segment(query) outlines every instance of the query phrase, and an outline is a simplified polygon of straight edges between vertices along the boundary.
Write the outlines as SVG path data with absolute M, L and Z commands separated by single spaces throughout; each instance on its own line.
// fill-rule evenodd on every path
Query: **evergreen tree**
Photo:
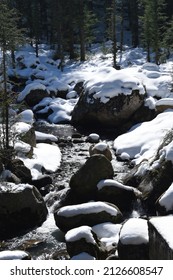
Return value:
M 131 32 L 132 34 L 132 45 L 133 47 L 137 47 L 139 44 L 139 22 L 138 24 L 139 17 L 138 4 L 138 0 L 128 0 L 128 9 L 129 7 L 128 14 L 129 20 Z
M 155 63 L 159 65 L 160 54 L 160 50 L 163 45 L 163 34 L 166 28 L 166 19 L 167 19 L 165 11 L 166 9 L 165 0 L 151 0 L 153 1 L 147 0 L 143 0 L 144 8 L 144 14 L 142 18 L 143 24 L 143 39 L 145 46 L 146 44 L 147 52 L 147 60 L 150 61 L 150 50 L 154 51 L 155 55 Z
M 1 106 L 2 116 L 2 120 L 3 138 L 3 143 L 1 143 L 1 144 L 3 148 L 8 150 L 10 145 L 9 144 L 9 117 L 8 113 L 9 103 L 9 95 L 8 88 L 7 83 L 8 85 L 7 72 L 6 70 L 7 66 L 7 51 L 10 50 L 14 51 L 14 50 L 19 42 L 20 43 L 22 38 L 22 34 L 20 30 L 19 30 L 17 26 L 18 18 L 16 10 L 12 9 L 9 9 L 7 5 L 7 1 L 3 1 L 1 0 L 0 5 L 0 12 L 1 10 L 0 17 L 0 45 L 2 52 L 2 80 L 1 87 L 2 101 Z
M 117 2 L 114 0 L 112 0 L 111 5 L 111 7 L 107 9 L 108 15 L 107 13 L 108 21 L 108 34 L 109 38 L 112 42 L 112 46 L 113 60 L 113 66 L 115 69 L 118 68 L 117 63 L 117 36 L 116 32 L 117 16 Z

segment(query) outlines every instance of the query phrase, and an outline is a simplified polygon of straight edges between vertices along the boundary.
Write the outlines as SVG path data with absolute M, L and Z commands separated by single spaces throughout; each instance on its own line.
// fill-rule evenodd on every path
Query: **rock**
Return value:
M 173 220 L 173 216 L 169 214 L 169 216 L 160 217 L 156 217 L 150 218 L 149 223 L 148 221 L 149 237 L 149 256 L 151 260 L 172 260 L 173 258 L 173 249 L 172 234 Z
M 43 99 L 46 97 L 49 97 L 49 94 L 47 90 L 45 89 L 46 90 L 38 89 L 33 90 L 35 89 L 31 90 L 30 91 L 25 97 L 25 99 L 24 99 L 28 106 L 32 107 L 36 105 Z
M 120 259 L 125 260 L 137 260 L 141 259 L 142 260 L 149 259 L 149 242 L 148 229 L 147 220 L 142 219 L 138 218 L 131 218 L 125 222 L 122 227 L 120 233 L 119 241 L 118 246 L 118 254 Z
M 95 257 L 95 259 L 105 259 L 106 255 L 106 253 L 105 249 L 99 240 L 94 232 L 93 232 L 91 227 L 87 226 L 80 226 L 80 227 L 72 229 L 66 233 L 65 238 L 66 242 L 67 250 L 71 258 L 83 252 L 87 253 L 91 256 Z
M 43 175 L 38 178 L 34 180 L 32 180 L 31 184 L 35 186 L 39 191 L 43 197 L 47 194 L 51 192 L 53 188 L 52 181 L 53 183 L 52 177 L 48 175 Z
M 73 90 L 77 92 L 77 93 L 79 96 L 82 92 L 84 88 L 83 87 L 84 82 L 82 81 L 80 82 L 78 82 L 75 86 Z
M 150 169 L 145 175 L 138 188 L 142 193 L 142 194 L 141 198 L 144 206 L 149 213 L 154 215 L 156 211 L 156 206 L 155 204 L 157 200 L 169 187 L 173 181 L 173 166 L 171 161 L 167 161 L 163 160 L 164 161 L 160 161 L 159 165 L 153 169 Z
M 31 127 L 29 130 L 21 134 L 20 135 L 20 139 L 24 142 L 29 144 L 30 145 L 32 146 L 30 147 L 36 147 L 36 138 L 35 131 L 34 127 Z
M 166 192 L 165 192 L 157 199 L 156 204 L 156 208 L 157 214 L 162 215 L 166 215 L 173 214 L 173 182 L 169 188 L 168 188 Z
M 93 146 L 94 145 L 90 146 L 89 151 L 90 156 L 98 154 L 103 154 L 107 159 L 111 161 L 112 159 L 112 155 L 109 147 L 108 144 L 107 144 L 104 142 L 100 142 Z
M 96 260 L 96 258 L 92 256 L 85 252 L 82 252 L 72 257 L 71 260 Z
M 163 98 L 159 100 L 158 100 L 155 105 L 156 109 L 157 112 L 160 113 L 161 113 L 168 109 L 173 109 L 173 98 Z
M 63 207 L 54 213 L 54 216 L 56 224 L 63 232 L 65 232 L 69 231 L 69 230 L 83 225 L 94 226 L 94 225 L 106 222 L 119 223 L 122 219 L 122 215 L 119 209 L 114 205 L 104 202 L 87 202 L 89 203 L 84 203 L 76 205 L 66 206 Z
M 47 186 L 48 185 L 52 184 L 53 181 L 51 176 L 47 175 L 43 175 L 39 177 L 31 182 L 33 186 L 34 185 L 37 189 L 41 190 L 40 189 Z
M 17 185 L 10 183 L 1 183 L 0 188 L 0 229 L 1 227 L 0 236 L 0 240 L 5 240 L 13 237 L 28 231 L 37 226 L 40 226 L 46 219 L 48 212 L 44 201 L 41 195 L 37 189 L 33 186 L 26 184 L 21 184 Z
M 12 159 L 10 163 L 8 164 L 7 168 L 13 173 L 20 179 L 22 183 L 30 183 L 32 179 L 30 168 L 29 170 L 24 164 L 22 160 L 15 158 L 17 159 Z
M 84 197 L 86 202 L 89 199 L 93 199 L 95 196 L 97 189 L 97 185 L 100 180 L 104 179 L 113 178 L 114 173 L 113 168 L 109 160 L 103 155 L 94 155 L 87 159 L 87 160 L 83 166 L 73 175 L 72 176 L 70 180 L 70 187 L 72 190 L 76 195 L 81 197 L 83 199 Z
M 99 182 L 97 186 L 98 190 L 97 197 L 98 200 L 103 201 L 109 202 L 114 204 L 122 211 L 131 211 L 133 208 L 134 203 L 138 200 L 137 199 L 141 194 L 139 191 L 132 187 L 125 185 L 124 185 L 117 181 L 108 179 L 107 180 L 103 180 Z
M 109 223 L 104 223 L 98 224 L 92 227 L 93 232 L 95 232 L 95 233 L 101 242 L 105 245 L 107 253 L 107 255 L 110 255 L 115 254 L 117 247 L 118 242 L 119 240 L 119 236 L 120 230 L 122 226 L 121 224 L 115 224 L 108 222 Z
M 1 251 L 0 254 L 0 260 L 31 260 L 31 258 L 30 254 L 24 251 L 20 250 L 4 250 L 6 251 Z
M 139 94 L 139 90 L 132 90 L 131 94 L 127 95 L 123 94 L 120 94 L 112 98 L 106 103 L 101 102 L 100 99 L 95 99 L 93 96 L 94 94 L 91 96 L 88 91 L 82 94 L 81 95 L 78 102 L 75 107 L 72 113 L 72 123 L 80 125 L 91 126 L 99 126 L 119 128 L 122 130 L 122 126 L 126 124 L 129 120 L 142 105 L 144 101 L 144 95 Z M 87 99 L 91 99 L 90 103 Z
M 100 139 L 100 136 L 99 135 L 95 133 L 91 133 L 87 138 L 87 141 L 91 143 L 98 143 Z

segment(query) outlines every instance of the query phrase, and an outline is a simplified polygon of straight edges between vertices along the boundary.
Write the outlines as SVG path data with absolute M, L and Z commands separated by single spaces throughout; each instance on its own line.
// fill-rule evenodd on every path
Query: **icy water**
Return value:
M 55 225 L 53 214 L 54 209 L 58 204 L 61 197 L 69 186 L 69 181 L 72 175 L 76 172 L 89 156 L 89 149 L 90 143 L 86 141 L 87 137 L 90 133 L 96 131 L 86 131 L 81 134 L 75 128 L 70 125 L 50 125 L 43 123 L 38 123 L 36 126 L 36 130 L 46 133 L 50 133 L 58 137 L 58 144 L 62 154 L 61 165 L 55 174 L 52 174 L 53 182 L 53 187 L 49 193 L 44 198 L 46 202 L 49 212 L 47 219 L 42 226 L 35 229 L 21 236 L 16 237 L 1 244 L 1 249 L 20 249 L 25 250 L 30 253 L 33 259 L 68 259 L 69 257 L 66 251 L 66 246 L 64 240 L 64 235 Z M 112 149 L 114 135 L 109 132 L 108 134 L 104 132 L 101 136 L 101 139 L 107 142 L 111 149 L 113 157 L 112 163 L 115 173 L 115 177 L 120 178 L 122 173 L 127 172 L 127 167 L 121 162 L 117 161 Z M 131 215 L 134 216 L 139 216 L 137 205 Z

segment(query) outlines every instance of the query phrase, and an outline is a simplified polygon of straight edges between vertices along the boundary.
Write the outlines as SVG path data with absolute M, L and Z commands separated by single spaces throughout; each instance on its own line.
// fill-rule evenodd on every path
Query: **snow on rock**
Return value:
M 132 191 L 138 195 L 142 194 L 140 193 L 141 192 L 137 190 L 137 189 L 130 186 L 125 185 L 115 180 L 109 179 L 104 179 L 106 180 L 101 180 L 97 185 L 98 190 L 100 190 L 107 186 L 115 187 L 118 188 L 123 189 L 128 191 Z
M 74 216 L 78 214 L 85 214 L 98 213 L 104 211 L 110 214 L 111 215 L 116 216 L 118 213 L 117 209 L 103 202 L 90 202 L 86 203 L 83 203 L 78 205 L 70 206 L 65 206 L 58 211 L 58 214 L 61 216 L 70 217 Z
M 25 133 L 29 131 L 30 130 L 32 126 L 29 124 L 25 122 L 19 121 L 21 122 L 17 122 L 12 126 L 12 130 L 15 136 L 16 133 L 17 135 Z
M 56 224 L 62 231 L 66 232 L 73 228 L 76 228 L 84 225 L 91 226 L 102 223 L 107 222 L 117 223 L 121 221 L 122 219 L 122 215 L 118 208 L 115 205 L 104 202 L 96 201 L 98 202 L 90 202 L 74 205 L 65 206 L 61 208 L 57 211 L 55 211 L 54 215 Z
M 92 133 L 88 135 L 90 136 L 87 137 L 87 140 L 91 143 L 95 143 L 99 142 L 100 138 L 100 136 L 96 133 Z
M 34 115 L 32 110 L 28 109 L 26 110 L 25 110 L 20 113 L 16 116 L 16 119 L 18 122 L 22 122 L 27 123 L 32 125 L 34 122 Z
M 42 168 L 49 172 L 55 172 L 58 168 L 60 164 L 61 160 L 61 154 L 60 150 L 58 146 L 44 143 L 38 143 L 35 148 L 34 146 L 33 156 L 31 159 L 23 157 L 20 157 L 20 159 L 24 162 L 25 166 L 29 168 L 31 171 L 32 177 L 33 179 L 37 179 L 41 174 L 42 176 Z
M 87 243 L 96 244 L 96 242 L 93 236 L 92 232 L 92 228 L 88 226 L 83 226 L 76 228 L 72 229 L 66 233 L 65 238 L 66 242 L 74 242 L 83 238 L 84 238 Z
M 140 95 L 145 93 L 144 88 L 140 81 L 136 77 L 129 75 L 122 70 L 118 71 L 113 68 L 109 67 L 105 68 L 102 68 L 97 71 L 93 77 L 84 84 L 85 91 L 90 93 L 89 94 L 93 94 L 94 99 L 100 99 L 102 103 L 107 103 L 110 99 L 120 94 L 129 95 L 131 94 L 133 90 L 139 90 Z M 88 102 L 90 102 L 90 98 L 88 97 Z
M 173 220 L 173 215 L 167 215 L 169 216 L 156 217 L 150 218 L 149 223 L 150 250 L 150 258 L 153 259 L 162 259 L 160 260 L 167 259 L 172 259 L 173 257 L 173 240 L 172 236 Z
M 152 72 L 150 71 L 154 72 L 152 71 L 156 72 L 159 72 L 160 70 L 159 71 L 159 66 L 157 64 L 148 62 L 146 63 L 144 63 L 141 68 L 142 70 L 146 70 Z
M 138 218 L 131 218 L 127 220 L 123 225 L 120 232 L 120 240 L 121 244 L 126 245 L 131 244 L 136 245 L 145 243 L 143 244 L 145 244 L 149 242 L 148 229 L 147 220 L 142 219 Z
M 102 152 L 106 150 L 108 147 L 107 143 L 103 142 L 101 142 L 99 143 L 94 146 L 95 148 L 96 149 Z
M 159 100 L 155 103 L 156 110 L 159 112 L 162 112 L 167 109 L 173 109 L 173 98 L 163 98 Z
M 134 203 L 137 199 L 137 198 L 141 196 L 141 192 L 134 188 L 123 184 L 115 180 L 107 179 L 103 180 L 101 180 L 97 185 L 98 192 L 97 193 L 97 199 L 101 201 L 106 201 L 115 205 L 122 211 L 128 212 L 132 210 L 133 208 Z
M 77 98 L 78 96 L 77 92 L 75 90 L 71 90 L 73 91 L 68 92 L 66 96 L 67 99 Z
M 11 250 L 7 250 L 5 251 L 1 251 L 0 254 L 0 260 L 21 260 L 28 259 L 29 261 L 30 257 L 29 254 L 24 251 L 20 250 L 16 250 L 10 251 Z
M 156 104 L 156 102 L 154 98 L 150 96 L 149 97 L 145 99 L 145 101 L 144 105 L 150 109 L 153 110 L 155 110 Z
M 67 251 L 70 256 L 71 257 L 75 256 L 83 252 L 85 252 L 94 257 L 98 259 L 102 259 L 101 257 L 105 252 L 105 250 L 102 244 L 99 240 L 93 231 L 91 227 L 85 225 L 75 228 L 74 228 L 68 231 L 65 236 Z
M 165 213 L 171 211 L 173 211 L 173 184 L 171 184 L 171 185 L 166 192 L 162 195 L 161 196 L 158 200 L 157 203 L 162 207 L 167 210 L 165 212 Z
M 121 154 L 125 152 L 131 158 L 135 164 L 139 163 L 143 160 L 151 160 L 156 154 L 158 148 L 167 132 L 172 128 L 172 123 L 173 111 L 169 110 L 160 114 L 154 119 L 152 121 L 141 123 L 132 127 L 127 133 L 123 134 L 115 139 L 114 144 L 114 148 L 117 155 L 121 157 Z
M 76 103 L 76 100 L 74 99 L 65 100 L 60 98 L 55 98 L 49 105 L 49 109 L 52 110 L 53 113 L 49 115 L 48 120 L 49 122 L 53 123 L 57 124 L 55 123 L 69 122 L 71 119 L 71 114 Z
M 96 260 L 96 258 L 85 252 L 83 252 L 79 254 L 72 257 L 71 260 Z
M 36 136 L 36 140 L 39 141 L 43 141 L 43 142 L 48 140 L 52 142 L 57 142 L 58 138 L 55 136 L 51 134 L 41 132 L 37 131 L 35 131 Z
M 112 154 L 110 149 L 107 143 L 103 142 L 99 142 L 99 143 L 90 146 L 89 151 L 90 156 L 97 154 L 103 154 L 107 159 L 111 161 L 112 159 Z
M 105 244 L 107 252 L 108 251 L 109 251 L 116 248 L 117 245 L 119 240 L 119 236 L 120 230 L 122 226 L 121 224 L 113 224 L 109 222 L 110 223 L 104 223 L 96 225 L 92 227 L 93 232 L 97 235 L 101 242 Z
M 28 94 L 32 91 L 39 90 L 46 91 L 46 86 L 39 82 L 36 81 L 31 83 L 27 85 L 26 85 L 25 89 L 19 94 L 17 100 L 18 102 L 22 102 Z

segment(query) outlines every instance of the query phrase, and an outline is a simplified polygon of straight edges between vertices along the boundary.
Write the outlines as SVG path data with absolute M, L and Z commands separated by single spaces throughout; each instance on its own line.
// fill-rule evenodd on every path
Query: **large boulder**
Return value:
M 46 219 L 48 212 L 44 201 L 41 195 L 37 189 L 33 186 L 26 184 L 20 184 L 16 185 L 11 183 L 1 183 L 0 188 L 0 237 L 1 240 L 5 240 L 12 237 L 16 236 L 37 226 L 40 226 Z
M 98 155 L 96 154 L 87 159 L 87 160 L 83 166 L 71 177 L 70 182 L 70 187 L 73 192 L 79 197 L 83 200 L 87 201 L 90 199 L 94 199 L 95 196 L 97 191 L 97 185 L 100 180 L 105 179 L 109 179 L 113 178 L 114 173 L 113 168 L 110 161 L 103 155 Z
M 66 232 L 72 229 L 83 225 L 94 226 L 94 225 L 106 222 L 119 223 L 122 219 L 122 215 L 119 209 L 114 205 L 108 204 L 110 203 L 100 202 L 87 202 L 89 203 L 84 203 L 76 205 L 64 206 L 54 213 L 54 216 L 56 224 L 59 228 L 61 231 Z
M 172 237 L 173 219 L 173 215 L 168 215 L 170 216 L 156 217 L 150 218 L 150 219 L 148 223 L 149 235 L 149 255 L 150 259 L 155 260 L 172 260 L 173 258 L 173 246 Z
M 118 254 L 120 259 L 131 260 L 135 260 L 133 259 L 140 260 L 149 259 L 149 242 L 148 229 L 147 220 L 142 219 L 138 218 L 129 218 L 123 225 L 121 229 L 120 234 L 118 246 Z
M 155 204 L 158 199 L 169 187 L 173 181 L 173 165 L 171 161 L 167 161 L 163 160 L 153 169 L 150 169 L 145 175 L 143 179 L 139 185 L 138 189 L 142 192 L 142 197 L 141 195 L 143 206 L 144 204 L 144 208 L 146 208 L 149 213 L 154 215 L 156 211 L 156 204 Z
M 139 94 L 139 90 L 133 90 L 130 95 L 119 94 L 119 95 L 112 98 L 106 103 L 101 102 L 100 99 L 96 99 L 92 98 L 92 102 L 88 103 L 88 98 L 89 92 L 84 93 L 80 96 L 79 100 L 72 113 L 72 123 L 76 124 L 85 125 L 112 127 L 121 128 L 122 130 L 122 125 L 126 125 L 126 124 L 132 116 L 143 104 L 144 100 L 144 96 Z
M 105 249 L 103 245 L 99 240 L 94 232 L 93 232 L 91 227 L 87 226 L 83 226 L 76 228 L 72 229 L 66 233 L 65 237 L 67 249 L 67 251 L 71 257 L 75 256 L 83 252 L 85 252 L 92 256 L 96 259 L 105 259 L 106 255 L 106 253 Z
M 173 214 L 173 182 L 170 187 L 160 196 L 156 202 L 156 210 L 159 215 L 166 215 Z
M 97 186 L 98 190 L 97 196 L 98 200 L 102 201 L 106 201 L 114 204 L 122 211 L 129 211 L 133 209 L 133 206 L 137 199 L 141 194 L 138 190 L 130 186 L 124 185 L 121 183 L 117 181 L 109 179 L 105 179 L 107 180 L 101 180 L 98 184 Z
M 43 84 L 36 82 L 38 83 L 32 83 L 27 85 L 23 91 L 18 95 L 18 97 L 17 101 L 20 102 L 25 101 L 28 106 L 33 107 L 39 103 L 42 100 L 47 97 L 49 97 L 49 93 L 45 86 Z
M 144 102 L 145 91 L 143 86 L 138 79 L 132 76 L 128 75 L 122 70 L 118 71 L 112 68 L 100 69 L 93 75 L 91 79 L 84 83 L 84 87 L 83 91 L 80 96 L 79 100 L 74 109 L 72 113 L 72 122 L 76 124 L 87 125 L 91 125 L 122 128 L 122 125 L 126 124 L 128 121 L 141 106 Z

